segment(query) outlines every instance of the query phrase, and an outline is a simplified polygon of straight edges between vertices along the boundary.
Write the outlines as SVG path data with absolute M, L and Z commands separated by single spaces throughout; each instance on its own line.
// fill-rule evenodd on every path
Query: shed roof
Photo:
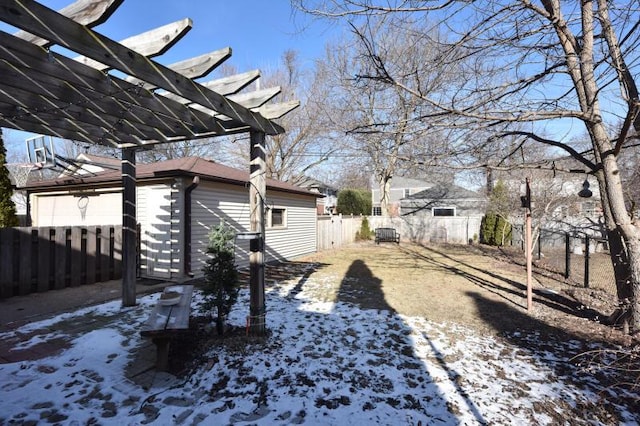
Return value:
M 249 181 L 249 172 L 240 170 L 198 157 L 185 157 L 160 162 L 145 164 L 137 164 L 136 169 L 136 180 L 141 181 L 160 178 L 166 178 L 182 176 L 192 177 L 197 176 L 205 180 L 247 186 Z M 85 186 L 111 184 L 120 184 L 122 180 L 120 169 L 96 173 L 90 176 L 68 176 L 36 182 L 31 182 L 24 188 L 32 192 L 39 192 L 52 189 L 60 189 L 60 187 Z M 289 183 L 267 178 L 267 188 L 269 189 L 318 197 L 320 195 Z

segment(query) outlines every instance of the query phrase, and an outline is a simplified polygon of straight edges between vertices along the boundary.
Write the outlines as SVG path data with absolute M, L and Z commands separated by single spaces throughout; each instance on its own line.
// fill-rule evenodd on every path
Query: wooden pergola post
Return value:
M 266 194 L 265 133 L 251 130 L 250 135 L 250 179 L 249 183 L 250 211 L 250 231 L 258 233 L 258 238 L 250 241 L 250 304 L 249 327 L 250 332 L 255 335 L 264 335 L 266 331 L 265 318 L 266 314 L 265 303 L 265 271 L 264 267 L 265 235 L 265 202 Z
M 127 307 L 136 305 L 136 278 L 137 256 L 137 231 L 136 208 L 136 166 L 135 149 L 131 148 L 122 149 L 122 161 L 121 165 L 123 190 L 123 216 L 122 273 L 122 306 Z

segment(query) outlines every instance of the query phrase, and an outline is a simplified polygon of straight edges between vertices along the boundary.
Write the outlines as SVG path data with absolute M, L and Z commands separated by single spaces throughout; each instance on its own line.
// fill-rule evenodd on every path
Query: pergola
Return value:
M 135 151 L 155 144 L 207 138 L 245 132 L 250 133 L 250 190 L 251 230 L 259 237 L 252 241 L 250 259 L 250 328 L 257 335 L 265 332 L 264 283 L 264 202 L 266 190 L 265 171 L 265 135 L 281 134 L 285 130 L 273 121 L 297 107 L 299 102 L 266 104 L 281 91 L 277 87 L 245 93 L 238 93 L 259 77 L 259 72 L 254 71 L 202 83 L 193 81 L 206 75 L 231 56 L 231 48 L 226 48 L 166 66 L 150 59 L 165 52 L 192 28 L 188 18 L 116 43 L 91 28 L 106 20 L 124 0 L 80 0 L 57 12 L 31 0 L 0 0 L 0 16 L 3 22 L 23 30 L 13 35 L 0 31 L 0 126 L 122 149 L 123 209 L 123 267 L 122 296 L 123 306 L 135 305 L 136 256 Z M 62 46 L 77 56 L 73 57 L 54 52 L 53 45 Z

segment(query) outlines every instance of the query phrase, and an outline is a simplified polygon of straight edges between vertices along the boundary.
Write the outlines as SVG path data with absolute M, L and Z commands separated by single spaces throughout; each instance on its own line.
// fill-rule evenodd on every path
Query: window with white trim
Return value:
M 372 209 L 372 215 L 375 216 L 382 216 L 382 211 L 380 206 L 374 206 Z
M 275 207 L 268 210 L 267 225 L 270 228 L 286 227 L 286 209 L 284 208 Z

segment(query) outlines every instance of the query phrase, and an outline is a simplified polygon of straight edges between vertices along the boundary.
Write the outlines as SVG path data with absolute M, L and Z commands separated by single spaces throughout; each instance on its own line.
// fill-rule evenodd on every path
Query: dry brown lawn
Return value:
M 365 241 L 337 250 L 318 253 L 300 260 L 301 263 L 315 263 L 311 276 L 326 283 L 321 294 L 314 295 L 322 300 L 350 302 L 367 309 L 389 309 L 403 315 L 420 316 L 438 323 L 457 323 L 488 333 L 512 332 L 519 330 L 533 330 L 558 334 L 567 334 L 578 338 L 629 343 L 628 338 L 618 331 L 600 322 L 615 309 L 615 297 L 599 289 L 582 289 L 566 285 L 559 274 L 540 269 L 534 271 L 534 296 L 533 311 L 529 315 L 526 308 L 526 273 L 520 254 L 486 246 L 442 245 L 428 247 L 406 243 L 398 245 L 390 243 L 378 245 Z

